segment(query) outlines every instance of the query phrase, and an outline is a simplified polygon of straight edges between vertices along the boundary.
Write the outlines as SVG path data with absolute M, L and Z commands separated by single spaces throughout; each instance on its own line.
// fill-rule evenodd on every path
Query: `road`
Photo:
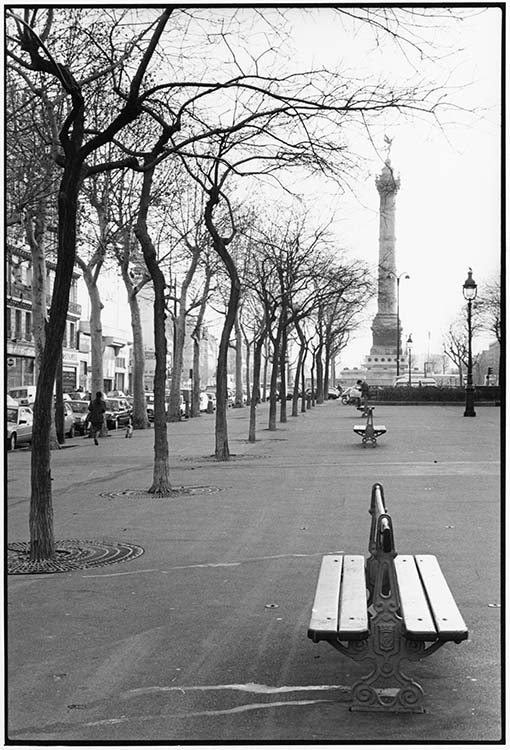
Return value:
M 501 738 L 500 570 L 501 558 L 500 409 L 480 406 L 475 419 L 463 418 L 463 406 L 378 406 L 375 419 L 388 427 L 376 448 L 364 448 L 351 428 L 360 416 L 353 408 L 330 401 L 267 431 L 267 405 L 258 407 L 258 440 L 248 444 L 248 408 L 229 411 L 230 463 L 214 461 L 214 415 L 168 426 L 173 487 L 197 488 L 194 493 L 163 499 L 121 492 L 148 489 L 152 480 L 153 431 L 136 432 L 131 441 L 114 432 L 96 448 L 90 440 L 77 438 L 52 456 L 55 537 L 59 540 L 115 540 L 143 546 L 142 556 L 113 565 L 45 575 L 8 576 L 8 737 L 17 742 L 194 742 L 375 743 L 382 741 L 493 742 Z M 363 670 L 324 643 L 315 645 L 306 637 L 321 555 L 341 551 L 367 554 L 370 488 L 375 481 L 382 482 L 394 526 L 397 552 L 436 554 L 471 633 L 468 642 L 448 645 L 409 670 L 425 690 L 426 714 L 349 713 L 349 687 Z M 8 453 L 8 541 L 28 540 L 30 451 Z

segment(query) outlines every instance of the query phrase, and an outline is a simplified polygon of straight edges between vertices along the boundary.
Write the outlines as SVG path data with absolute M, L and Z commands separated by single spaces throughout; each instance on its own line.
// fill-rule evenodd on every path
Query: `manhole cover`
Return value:
M 133 559 L 143 554 L 144 550 L 140 546 L 125 542 L 114 542 L 91 540 L 60 540 L 55 542 L 56 553 L 53 560 L 34 562 L 29 559 L 30 542 L 14 542 L 7 545 L 8 558 L 7 562 L 8 574 L 42 574 L 64 572 L 72 570 L 108 565 Z
M 209 486 L 178 486 L 172 488 L 168 494 L 151 493 L 145 489 L 130 489 L 116 492 L 100 493 L 101 497 L 112 499 L 120 497 L 143 497 L 149 499 L 170 499 L 187 495 L 193 495 L 216 494 L 221 488 Z

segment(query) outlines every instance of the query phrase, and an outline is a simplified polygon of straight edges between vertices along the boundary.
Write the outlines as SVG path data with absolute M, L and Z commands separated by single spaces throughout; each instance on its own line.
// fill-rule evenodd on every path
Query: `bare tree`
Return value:
M 20 72 L 20 76 L 38 74 L 51 79 L 69 105 L 58 134 L 60 146 L 59 163 L 61 174 L 58 196 L 57 263 L 50 311 L 35 403 L 31 463 L 30 560 L 37 561 L 53 558 L 55 553 L 50 463 L 51 401 L 57 366 L 60 357 L 76 251 L 76 222 L 80 187 L 87 175 L 116 167 L 111 163 L 87 168 L 87 159 L 115 137 L 120 131 L 141 114 L 139 105 L 142 82 L 164 28 L 172 11 L 166 8 L 154 24 L 150 22 L 129 46 L 129 52 L 140 48 L 145 36 L 149 34 L 149 40 L 140 57 L 138 64 L 134 63 L 131 84 L 119 108 L 101 130 L 90 135 L 86 130 L 87 99 L 84 90 L 87 84 L 74 73 L 63 57 L 57 61 L 58 46 L 52 34 L 60 35 L 60 29 L 55 28 L 53 9 L 25 9 L 21 12 L 8 13 L 10 43 L 7 52 L 8 59 Z M 112 72 L 120 64 L 118 57 L 100 71 L 94 66 L 93 78 L 94 82 Z
M 458 370 L 460 387 L 464 384 L 464 372 L 468 366 L 469 355 L 468 326 L 463 315 L 451 324 L 443 339 L 443 350 L 445 355 L 451 360 Z M 477 316 L 473 316 L 472 331 L 473 338 L 480 329 L 480 325 Z M 472 364 L 474 365 L 477 360 L 477 355 L 472 355 Z

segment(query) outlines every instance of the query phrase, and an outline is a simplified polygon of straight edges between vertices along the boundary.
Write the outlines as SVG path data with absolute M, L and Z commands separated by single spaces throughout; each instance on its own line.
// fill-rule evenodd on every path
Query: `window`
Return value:
M 64 329 L 62 344 L 62 347 L 64 348 L 68 347 L 67 346 L 68 328 L 67 323 Z
M 11 309 L 7 307 L 6 316 L 6 334 L 9 340 L 12 336 L 12 326 L 11 313 Z
M 69 347 L 72 348 L 76 348 L 75 331 L 75 324 L 70 322 L 69 327 Z
M 29 341 L 30 339 L 31 341 L 32 333 L 32 315 L 30 312 L 26 312 L 25 315 L 25 339 Z
M 15 338 L 20 339 L 22 339 L 22 314 L 21 310 L 16 309 L 15 312 Z

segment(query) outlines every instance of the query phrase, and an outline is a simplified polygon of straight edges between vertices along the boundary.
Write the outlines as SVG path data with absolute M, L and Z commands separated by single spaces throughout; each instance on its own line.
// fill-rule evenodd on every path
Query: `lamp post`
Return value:
M 397 369 L 396 374 L 398 379 L 400 372 L 400 330 L 399 307 L 399 294 L 400 280 L 403 278 L 408 279 L 411 277 L 406 273 L 404 272 L 398 275 L 390 270 L 387 274 L 388 279 L 394 278 L 396 281 L 396 286 L 397 292 L 396 296 L 397 304 L 397 345 L 396 349 Z
M 463 288 L 463 295 L 467 302 L 468 340 L 468 355 L 467 378 L 465 393 L 466 397 L 464 417 L 475 417 L 476 413 L 474 407 L 474 391 L 472 367 L 472 303 L 476 297 L 477 293 L 477 285 L 472 276 L 472 268 L 468 269 L 468 277 L 464 283 Z
M 412 386 L 411 368 L 412 360 L 411 362 L 412 356 L 412 336 L 410 333 L 409 336 L 406 343 L 407 343 L 408 359 L 408 370 L 409 368 L 408 382 L 409 386 Z

